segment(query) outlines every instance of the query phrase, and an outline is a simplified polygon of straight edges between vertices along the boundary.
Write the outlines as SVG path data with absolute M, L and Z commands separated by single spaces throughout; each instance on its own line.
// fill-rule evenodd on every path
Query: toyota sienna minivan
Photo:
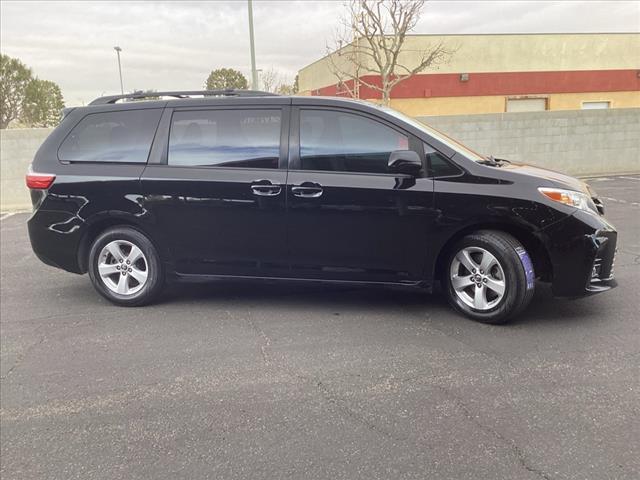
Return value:
M 44 263 L 78 274 L 88 273 L 97 292 L 122 307 L 148 304 L 171 282 L 234 278 L 393 285 L 403 285 L 431 291 L 437 283 L 454 308 L 473 319 L 488 323 L 503 323 L 523 310 L 533 297 L 536 281 L 550 282 L 555 296 L 577 297 L 605 291 L 615 286 L 613 267 L 617 233 L 605 217 L 603 203 L 586 183 L 560 173 L 479 154 L 425 125 L 385 106 L 338 98 L 280 96 L 254 91 L 227 90 L 198 92 L 153 92 L 154 100 L 137 93 L 99 98 L 86 107 L 72 108 L 38 150 L 26 179 L 34 208 L 28 227 L 33 250 Z

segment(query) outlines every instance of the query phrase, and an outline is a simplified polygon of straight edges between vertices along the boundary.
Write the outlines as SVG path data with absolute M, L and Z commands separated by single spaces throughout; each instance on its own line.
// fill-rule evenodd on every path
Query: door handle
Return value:
M 281 186 L 272 184 L 269 180 L 260 180 L 251 185 L 251 190 L 254 195 L 261 196 L 276 196 L 280 194 L 281 190 Z
M 315 184 L 314 186 L 292 186 L 291 190 L 294 196 L 305 198 L 316 198 L 320 197 L 323 193 L 323 188 L 319 185 Z

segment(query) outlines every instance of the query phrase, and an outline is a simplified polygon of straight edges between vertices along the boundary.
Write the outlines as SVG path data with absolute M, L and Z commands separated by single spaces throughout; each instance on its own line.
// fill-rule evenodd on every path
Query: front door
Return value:
M 383 121 L 357 111 L 332 108 L 295 107 L 292 119 L 291 161 L 287 189 L 287 223 L 289 256 L 293 275 L 298 277 L 356 281 L 413 282 L 423 278 L 428 236 L 433 217 L 433 180 L 426 178 L 390 173 L 387 166 L 390 153 L 396 150 L 413 149 L 422 155 L 422 144 L 408 134 Z
M 288 270 L 285 248 L 285 196 L 289 108 L 285 106 L 232 106 L 202 109 L 175 109 L 169 121 L 168 145 L 161 164 L 148 164 L 141 178 L 145 208 L 163 237 L 177 272 L 183 274 L 236 275 L 245 276 L 279 276 Z

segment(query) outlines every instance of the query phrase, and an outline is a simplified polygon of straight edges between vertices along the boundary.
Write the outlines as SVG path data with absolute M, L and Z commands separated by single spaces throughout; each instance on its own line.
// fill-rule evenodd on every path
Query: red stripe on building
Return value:
M 594 70 L 586 71 L 514 72 L 486 73 L 468 73 L 468 81 L 461 81 L 461 74 L 418 74 L 397 85 L 392 92 L 392 98 L 450 97 L 465 96 L 514 95 L 564 93 L 631 91 L 640 91 L 640 70 Z M 348 96 L 344 88 L 340 89 L 336 84 L 312 91 L 312 95 Z M 368 87 L 360 86 L 360 98 L 381 98 L 380 92 Z M 373 75 L 362 76 L 362 80 L 367 83 L 380 86 L 380 77 Z

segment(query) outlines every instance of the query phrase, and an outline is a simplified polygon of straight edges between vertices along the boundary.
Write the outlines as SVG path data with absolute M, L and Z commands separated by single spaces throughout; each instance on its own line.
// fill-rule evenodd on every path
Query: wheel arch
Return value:
M 438 253 L 434 268 L 433 275 L 433 279 L 441 279 L 445 269 L 446 260 L 450 254 L 453 247 L 460 239 L 467 235 L 480 230 L 488 230 L 505 232 L 513 236 L 522 244 L 529 254 L 532 260 L 536 277 L 544 281 L 551 281 L 553 277 L 553 269 L 549 254 L 542 240 L 533 232 L 521 226 L 515 224 L 496 222 L 483 222 L 466 226 L 457 231 L 448 238 Z
M 163 263 L 166 259 L 167 251 L 158 241 L 156 236 L 136 217 L 126 213 L 116 214 L 111 212 L 107 215 L 96 216 L 88 221 L 78 247 L 78 263 L 81 273 L 86 273 L 88 269 L 89 252 L 92 244 L 97 237 L 103 232 L 110 228 L 121 226 L 134 228 L 147 237 L 155 247 Z

